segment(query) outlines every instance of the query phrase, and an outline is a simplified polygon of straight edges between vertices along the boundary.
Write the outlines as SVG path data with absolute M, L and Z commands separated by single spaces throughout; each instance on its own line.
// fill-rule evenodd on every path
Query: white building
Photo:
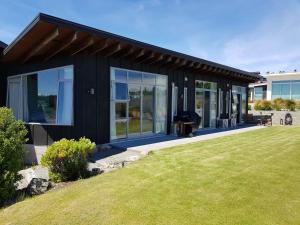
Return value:
M 249 87 L 249 101 L 252 102 L 258 100 L 262 100 L 264 99 L 269 100 L 273 100 L 277 98 L 290 99 L 300 101 L 300 72 L 294 71 L 296 72 L 287 72 L 273 73 L 269 73 L 262 76 L 266 79 L 260 83 L 250 84 Z

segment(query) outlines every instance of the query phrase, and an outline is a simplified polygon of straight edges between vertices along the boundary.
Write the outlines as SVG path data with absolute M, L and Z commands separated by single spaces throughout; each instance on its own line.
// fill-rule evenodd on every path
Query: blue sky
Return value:
M 300 70 L 300 0 L 217 0 L 204 1 L 200 0 L 176 0 L 172 1 L 154 0 L 124 0 L 120 1 L 88 0 L 83 1 L 59 0 L 44 1 L 40 0 L 0 0 L 0 40 L 10 43 L 38 13 L 42 12 L 118 34 L 163 47 L 250 71 L 277 71 L 281 70 L 290 71 L 296 69 Z

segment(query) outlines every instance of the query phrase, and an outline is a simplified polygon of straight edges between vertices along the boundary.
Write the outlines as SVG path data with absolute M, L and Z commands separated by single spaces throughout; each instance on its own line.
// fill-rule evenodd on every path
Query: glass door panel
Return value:
M 210 127 L 216 127 L 217 110 L 217 92 L 210 92 Z
M 127 136 L 127 102 L 116 102 L 115 105 L 115 125 L 116 131 L 115 129 L 116 138 L 126 138 Z
M 154 86 L 144 86 L 143 89 L 143 106 L 142 127 L 142 132 L 153 132 L 153 122 L 154 104 Z
M 202 127 L 206 128 L 210 127 L 210 110 L 211 112 L 210 107 L 210 91 L 204 91 L 204 107 L 203 120 L 203 124 L 204 126 Z
M 129 86 L 129 117 L 128 134 L 140 134 L 141 130 L 141 85 L 131 84 Z
M 203 125 L 203 91 L 199 90 L 196 90 L 195 97 L 195 111 L 201 118 L 201 122 L 199 126 L 199 128 L 202 128 L 203 127 L 202 123 Z
M 126 138 L 127 136 L 127 120 L 118 120 L 120 121 L 116 121 L 116 138 Z
M 8 95 L 9 97 L 8 102 L 8 106 L 12 111 L 16 119 L 22 119 L 22 114 L 21 95 L 21 77 L 16 77 L 18 78 L 9 78 L 8 83 Z
M 166 125 L 167 107 L 167 88 L 165 87 L 158 86 L 156 89 L 156 114 L 155 118 L 156 118 L 155 128 L 155 132 L 158 133 L 165 133 L 166 131 Z

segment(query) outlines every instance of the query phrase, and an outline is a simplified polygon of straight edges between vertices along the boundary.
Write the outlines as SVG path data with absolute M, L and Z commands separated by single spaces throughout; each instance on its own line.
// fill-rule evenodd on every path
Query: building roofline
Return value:
M 276 73 L 264 74 L 263 77 L 267 77 L 266 78 L 268 77 L 279 76 L 288 76 L 292 75 L 297 76 L 297 75 L 300 76 L 300 72 L 287 72 L 283 73 Z
M 5 49 L 7 46 L 7 44 L 1 41 L 0 42 L 0 48 Z
M 241 74 L 248 77 L 252 77 L 252 79 L 260 79 L 261 77 L 260 75 L 235 68 L 200 58 L 189 55 L 150 44 L 133 39 L 101 30 L 91 27 L 70 21 L 49 15 L 43 13 L 39 13 L 34 19 L 14 40 L 10 45 L 5 48 L 3 52 L 4 56 L 11 52 L 16 44 L 40 21 L 52 24 L 58 26 L 76 30 L 76 31 L 89 33 L 94 36 L 102 36 L 100 37 L 115 39 L 137 47 L 150 49 L 156 51 L 161 52 L 164 54 L 168 54 L 172 56 L 183 58 L 192 61 L 197 62 L 211 66 Z

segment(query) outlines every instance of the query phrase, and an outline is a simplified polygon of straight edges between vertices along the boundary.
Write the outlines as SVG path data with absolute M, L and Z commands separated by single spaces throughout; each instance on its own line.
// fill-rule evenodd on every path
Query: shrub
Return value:
M 296 107 L 296 102 L 293 100 L 285 100 L 285 109 L 287 109 L 289 111 L 295 111 Z
M 254 106 L 254 109 L 257 110 L 264 110 L 266 111 L 274 109 L 272 107 L 272 106 L 271 102 L 266 100 L 260 100 L 256 102 Z
M 284 109 L 285 109 L 285 100 L 281 98 L 276 98 L 278 99 L 274 99 L 272 103 L 273 107 L 276 111 L 280 111 Z
M 296 109 L 299 110 L 300 110 L 300 101 L 296 102 Z
M 0 110 L 0 207 L 8 200 L 14 197 L 15 193 L 15 183 L 21 178 L 17 172 L 23 168 L 24 146 L 26 139 L 27 131 L 23 122 L 19 121 L 15 119 L 11 110 L 3 107 Z
M 255 110 L 261 110 L 261 100 L 259 100 L 255 102 L 254 107 Z
M 248 110 L 252 110 L 252 107 L 249 103 L 248 108 Z
M 54 182 L 75 180 L 79 178 L 83 178 L 88 175 L 87 170 L 87 159 L 88 153 L 92 152 L 95 147 L 95 143 L 93 143 L 88 139 L 81 137 L 79 141 L 63 139 L 57 142 L 55 142 L 50 146 L 48 148 L 46 152 L 42 157 L 41 162 L 43 166 L 49 167 L 50 173 L 50 177 Z
M 291 111 L 295 111 L 296 107 L 296 102 L 293 100 L 288 100 L 290 99 L 285 100 L 281 98 L 278 98 L 272 101 L 274 102 L 272 104 L 274 109 L 278 111 L 285 110 Z

